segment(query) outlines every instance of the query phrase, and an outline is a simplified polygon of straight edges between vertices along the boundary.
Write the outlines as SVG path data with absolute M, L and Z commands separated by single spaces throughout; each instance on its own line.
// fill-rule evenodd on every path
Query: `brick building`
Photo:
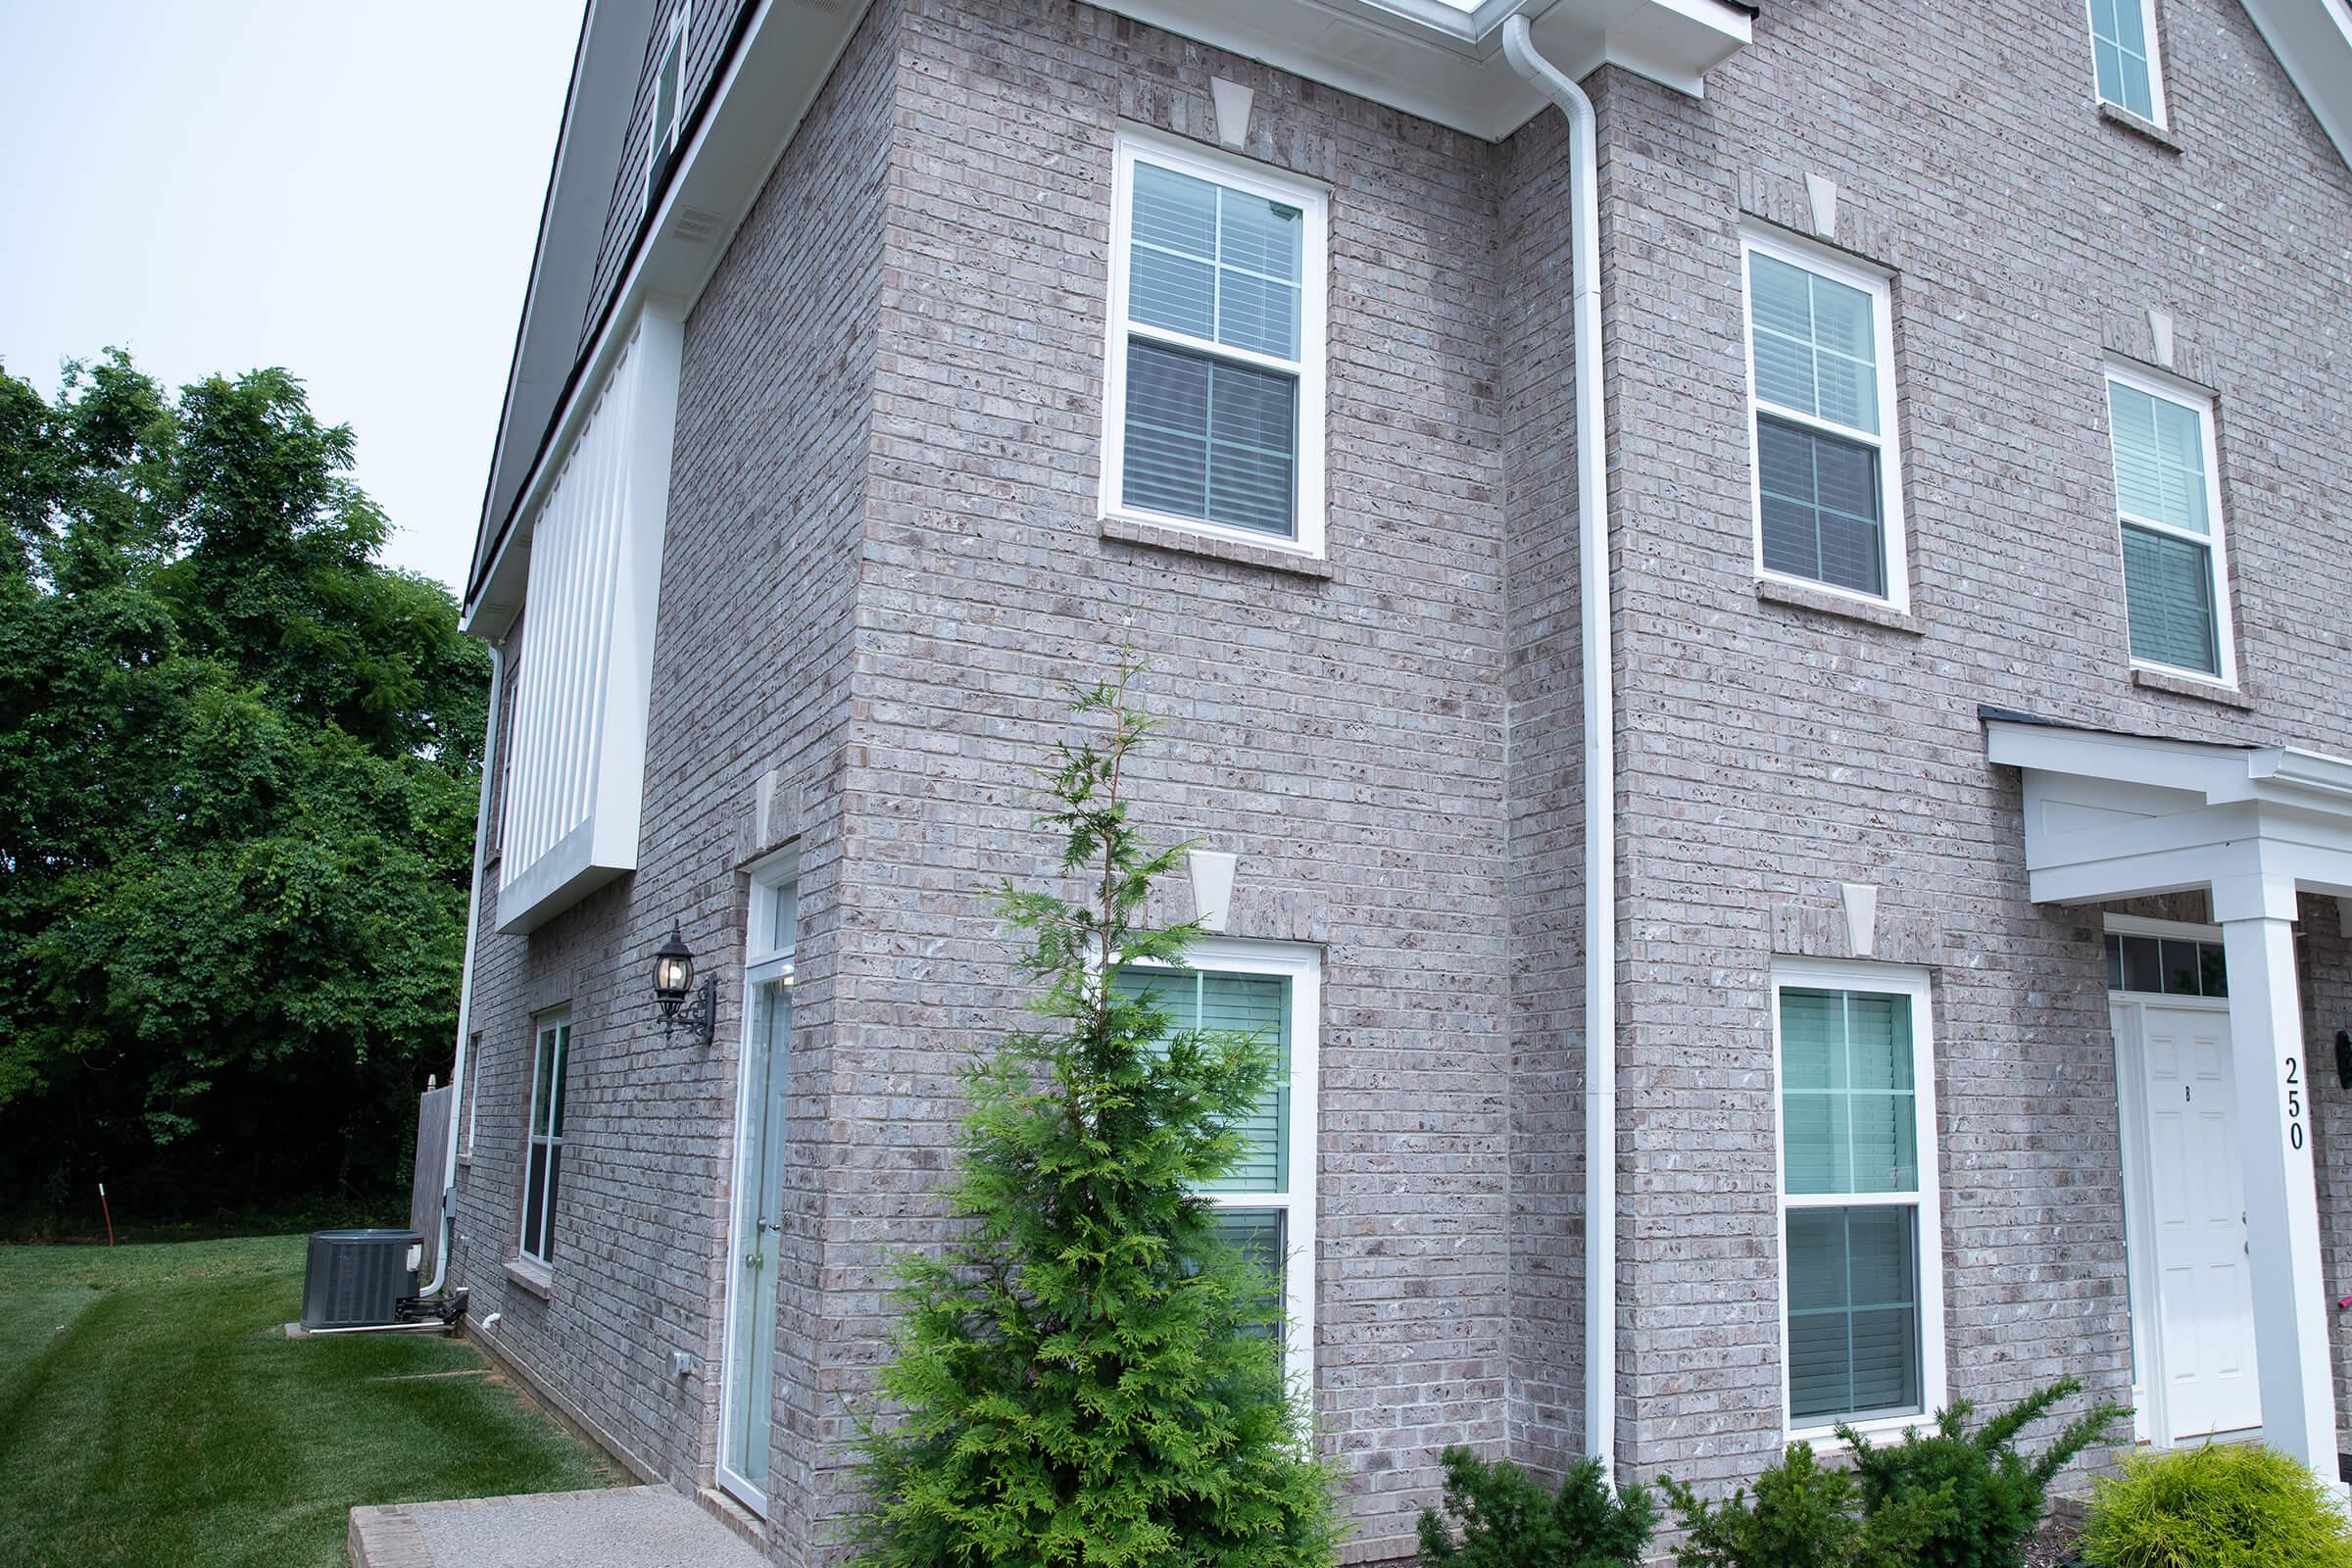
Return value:
M 1193 1004 L 1279 1032 L 1290 1077 L 1225 1207 L 1286 1255 L 1291 1355 L 1346 1482 L 1353 1561 L 1402 1557 L 1446 1446 L 1725 1484 L 1844 1415 L 1894 1431 L 1949 1397 L 2005 1400 L 2064 1371 L 2135 1407 L 2148 1443 L 2249 1430 L 2332 1466 L 2352 1339 L 2352 1103 L 2333 1042 L 2352 1022 L 2351 634 L 2352 21 L 2338 0 L 598 0 L 582 37 L 466 595 L 467 626 L 502 651 L 466 994 L 451 1265 L 483 1342 L 643 1473 L 705 1495 L 792 1563 L 838 1556 L 852 1413 L 882 1351 L 890 1252 L 937 1241 L 963 1063 L 1003 1033 L 1021 994 L 980 884 L 1052 867 L 1024 792 L 1071 679 L 1134 641 L 1164 728 L 1137 785 L 1145 819 L 1207 847 L 1164 912 L 1214 916 Z M 663 1025 L 650 971 L 673 930 L 714 983 L 712 1033 Z

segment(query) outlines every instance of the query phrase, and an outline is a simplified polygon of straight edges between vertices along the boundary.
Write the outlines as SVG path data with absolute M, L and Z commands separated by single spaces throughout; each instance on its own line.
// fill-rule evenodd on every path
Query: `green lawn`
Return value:
M 472 1348 L 437 1336 L 361 1335 L 288 1341 L 281 1326 L 299 1314 L 304 1239 L 289 1237 L 121 1248 L 0 1248 L 0 1564 L 67 1568 L 100 1564 L 183 1567 L 340 1565 L 351 1505 L 610 1485 L 626 1480 L 593 1451 L 517 1399 Z

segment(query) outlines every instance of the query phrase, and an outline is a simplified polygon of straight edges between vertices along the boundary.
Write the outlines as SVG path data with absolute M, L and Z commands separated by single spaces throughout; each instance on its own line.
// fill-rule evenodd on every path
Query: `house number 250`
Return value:
M 2291 1148 L 2299 1152 L 2305 1147 L 2306 1137 L 2303 1118 L 2304 1114 L 2301 1077 L 2298 1058 L 2289 1054 L 2285 1059 L 2285 1083 L 2286 1106 L 2289 1118 L 2288 1136 Z

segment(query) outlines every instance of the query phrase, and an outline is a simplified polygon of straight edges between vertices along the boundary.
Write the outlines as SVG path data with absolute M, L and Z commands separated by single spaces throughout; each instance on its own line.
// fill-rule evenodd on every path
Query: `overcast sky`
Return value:
M 574 0 L 0 0 L 0 119 L 9 152 L 0 162 L 0 365 L 52 395 L 62 362 L 120 344 L 168 384 L 276 364 L 304 378 L 321 416 L 355 426 L 361 481 L 394 522 L 391 562 L 460 585 L 476 520 L 581 13 Z

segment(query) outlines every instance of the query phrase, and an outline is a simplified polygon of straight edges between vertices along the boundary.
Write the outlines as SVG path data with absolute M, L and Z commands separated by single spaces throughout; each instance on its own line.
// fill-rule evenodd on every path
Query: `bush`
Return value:
M 1859 1483 L 1843 1472 L 1821 1468 L 1809 1444 L 1789 1445 L 1781 1463 L 1766 1470 L 1757 1482 L 1752 1503 L 1742 1489 L 1721 1503 L 1702 1502 L 1688 1486 L 1668 1478 L 1663 1484 L 1687 1537 L 1675 1553 L 1680 1568 L 1914 1568 L 1919 1548 L 1950 1508 L 1946 1494 L 1908 1494 L 1866 1516 Z
M 2267 1447 L 2211 1446 L 2160 1454 L 2126 1454 L 2121 1478 L 2104 1478 L 2095 1485 L 2082 1552 L 2095 1568 L 2352 1568 L 2352 1534 L 2320 1481 L 2299 1461 Z
M 2038 1528 L 2050 1479 L 2126 1415 L 2124 1407 L 2102 1402 L 2068 1424 L 2038 1458 L 2029 1461 L 2014 1447 L 2017 1436 L 2060 1402 L 2082 1391 L 2080 1383 L 2069 1376 L 2034 1394 L 1972 1435 L 1966 1429 L 1973 1405 L 1961 1400 L 1938 1414 L 1933 1434 L 1908 1433 L 1899 1445 L 1876 1448 L 1849 1427 L 1840 1425 L 1838 1434 L 1849 1444 L 1865 1515 L 1875 1515 L 1916 1498 L 1941 1498 L 1933 1527 L 1917 1551 L 1920 1568 L 2022 1568 L 2026 1546 Z
M 1647 1489 L 1638 1486 L 1613 1495 L 1597 1459 L 1587 1459 L 1569 1470 L 1555 1494 L 1509 1461 L 1488 1462 L 1466 1449 L 1450 1446 L 1441 1457 L 1446 1474 L 1444 1511 L 1459 1527 L 1459 1540 L 1438 1510 L 1424 1510 L 1419 1524 L 1420 1561 L 1427 1568 L 1638 1568 L 1656 1526 L 1656 1506 Z

